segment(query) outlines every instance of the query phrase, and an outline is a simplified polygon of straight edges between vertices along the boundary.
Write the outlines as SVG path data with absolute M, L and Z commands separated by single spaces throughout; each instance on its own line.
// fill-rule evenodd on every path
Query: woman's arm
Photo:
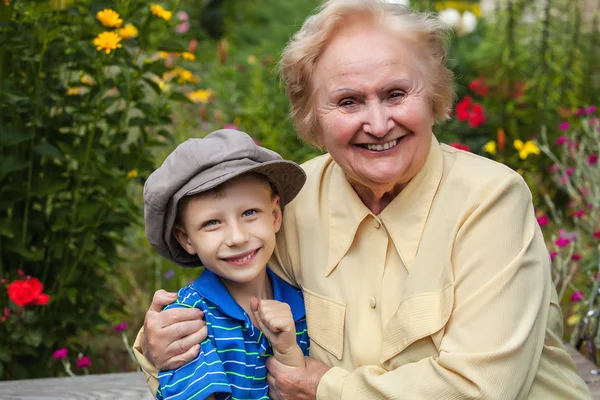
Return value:
M 538 369 L 545 337 L 552 291 L 549 259 L 543 238 L 534 217 L 530 194 L 526 185 L 518 175 L 512 174 L 502 182 L 494 182 L 494 186 L 475 207 L 454 239 L 453 264 L 455 280 L 453 311 L 440 344 L 439 356 L 426 358 L 388 371 L 378 366 L 363 366 L 350 372 L 334 366 L 323 375 L 323 364 L 317 363 L 307 364 L 307 371 L 302 371 L 282 368 L 275 360 L 269 360 L 269 382 L 273 398 L 298 399 L 364 399 L 383 398 L 406 399 L 515 399 L 526 398 Z M 579 392 L 574 385 L 571 398 L 589 398 L 585 392 Z M 319 381 L 315 396 L 310 397 L 314 391 L 314 380 Z
M 144 326 L 139 332 L 133 347 L 135 355 L 146 376 L 146 380 L 152 393 L 155 394 L 158 386 L 158 371 L 175 369 L 194 359 L 198 355 L 199 349 L 198 344 L 206 339 L 207 333 L 203 312 L 196 308 L 174 309 L 161 311 L 164 307 L 177 299 L 177 293 L 169 293 L 163 290 L 158 290 L 153 297 L 152 303 L 145 317 Z

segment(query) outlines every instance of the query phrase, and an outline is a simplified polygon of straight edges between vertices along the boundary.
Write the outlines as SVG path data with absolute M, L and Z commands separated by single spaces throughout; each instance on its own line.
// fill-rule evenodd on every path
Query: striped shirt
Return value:
M 233 298 L 217 276 L 206 268 L 199 278 L 192 284 L 179 290 L 177 301 L 164 308 L 195 307 L 204 311 L 208 334 L 207 339 L 202 342 L 199 354 L 193 361 L 175 370 L 159 372 L 159 385 L 156 396 L 158 400 L 204 399 L 214 393 L 216 400 L 227 399 L 235 400 L 248 399 L 268 399 L 267 370 L 265 366 L 266 358 L 273 355 L 271 346 L 260 330 L 254 326 L 242 307 Z M 274 300 L 289 303 L 295 323 L 297 342 L 304 354 L 308 356 L 309 344 L 303 298 L 300 290 L 290 285 L 278 277 L 267 267 L 267 272 L 272 284 Z

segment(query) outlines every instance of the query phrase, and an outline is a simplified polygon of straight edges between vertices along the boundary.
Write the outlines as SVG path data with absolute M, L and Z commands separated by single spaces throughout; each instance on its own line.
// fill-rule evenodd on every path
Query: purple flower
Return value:
M 128 327 L 128 324 L 126 323 L 122 323 L 113 327 L 113 331 L 116 332 L 121 332 L 125 331 Z
M 580 290 L 575 292 L 571 295 L 571 301 L 574 302 L 578 302 L 585 298 L 585 295 L 583 291 Z
M 567 122 L 564 122 L 559 125 L 559 130 L 564 131 L 568 130 L 570 126 L 571 125 Z
M 89 368 L 91 365 L 91 361 L 89 357 L 90 356 L 83 356 L 77 360 L 77 367 L 80 368 Z
M 537 221 L 540 226 L 545 226 L 549 224 L 549 218 L 544 214 L 537 218 Z
M 163 277 L 166 280 L 170 280 L 175 274 L 175 273 L 173 269 L 171 269 L 165 273 Z
M 567 246 L 570 242 L 570 240 L 566 238 L 559 238 L 559 239 L 555 241 L 555 243 L 557 246 L 562 248 Z
M 56 360 L 63 359 L 67 357 L 68 353 L 68 349 L 66 348 L 62 348 L 57 350 L 53 353 L 53 358 Z

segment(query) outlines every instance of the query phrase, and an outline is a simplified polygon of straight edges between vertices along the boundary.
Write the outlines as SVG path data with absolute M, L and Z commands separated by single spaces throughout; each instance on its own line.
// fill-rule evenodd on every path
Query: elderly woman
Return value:
M 436 18 L 379 0 L 329 0 L 306 22 L 285 48 L 280 69 L 291 104 L 291 112 L 300 136 L 307 142 L 325 148 L 329 153 L 304 164 L 308 182 L 295 200 L 286 207 L 272 268 L 304 291 L 311 356 L 303 369 L 287 368 L 271 358 L 268 362 L 270 395 L 276 399 L 582 399 L 592 398 L 562 344 L 562 316 L 551 280 L 550 260 L 534 214 L 530 192 L 520 175 L 499 163 L 439 144 L 432 132 L 433 123 L 447 119 L 453 99 L 452 74 L 445 66 L 444 27 Z M 136 347 L 162 368 L 172 368 L 196 356 L 197 348 L 192 346 L 206 336 L 196 310 L 174 310 L 178 314 L 156 313 L 173 298 L 157 291 Z M 139 353 L 151 386 L 155 385 L 156 369 Z

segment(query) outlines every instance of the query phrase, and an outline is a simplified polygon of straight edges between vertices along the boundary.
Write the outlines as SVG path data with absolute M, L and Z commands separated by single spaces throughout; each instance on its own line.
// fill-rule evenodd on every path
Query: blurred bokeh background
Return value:
M 320 152 L 299 142 L 287 114 L 289 107 L 277 74 L 277 60 L 285 44 L 319 2 L 315 0 L 187 0 L 161 2 L 68 0 L 32 1 L 0 0 L 0 379 L 130 371 L 137 369 L 129 350 L 155 289 L 177 290 L 199 275 L 200 270 L 185 270 L 159 257 L 147 242 L 143 227 L 142 188 L 146 178 L 174 147 L 189 137 L 198 137 L 224 127 L 244 130 L 263 145 L 301 163 Z M 600 26 L 597 0 L 493 0 L 471 1 L 389 0 L 438 13 L 453 28 L 448 63 L 455 73 L 456 105 L 451 120 L 434 128 L 440 141 L 503 163 L 519 172 L 531 187 L 538 220 L 546 237 L 565 320 L 565 338 L 595 362 L 599 339 L 600 231 L 599 103 L 600 91 Z

